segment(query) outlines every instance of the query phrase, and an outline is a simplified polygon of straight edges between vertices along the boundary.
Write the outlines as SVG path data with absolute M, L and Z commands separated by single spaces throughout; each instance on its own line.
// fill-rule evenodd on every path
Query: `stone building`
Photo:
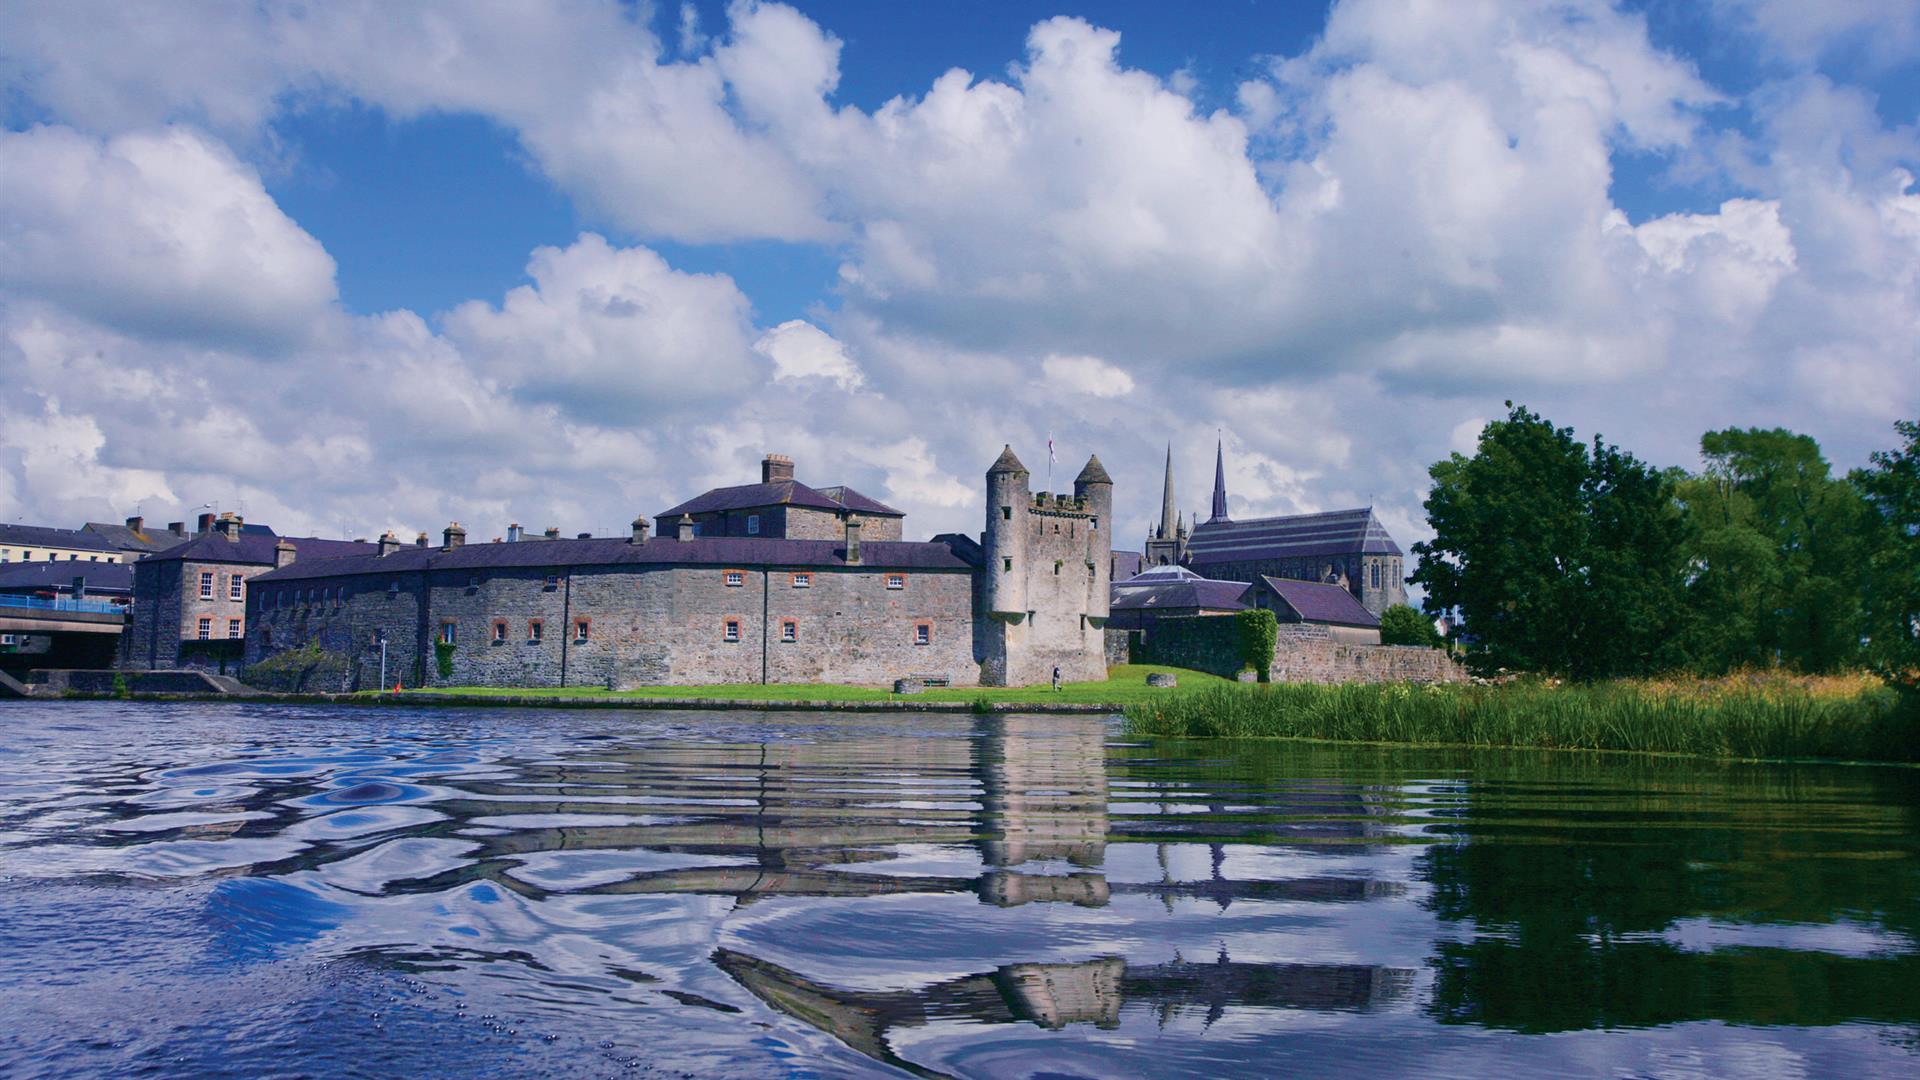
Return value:
M 249 526 L 236 514 L 204 515 L 202 534 L 133 562 L 133 618 L 122 638 L 120 665 L 145 670 L 198 666 L 205 650 L 187 645 L 198 641 L 232 641 L 236 660 L 247 633 L 249 581 L 300 555 L 315 560 L 373 551 L 373 545 L 354 541 L 279 537 L 259 526 Z
M 1150 565 L 1186 565 L 1206 578 L 1258 583 L 1264 576 L 1342 585 L 1366 609 L 1378 617 L 1388 606 L 1406 603 L 1404 554 L 1369 507 L 1313 514 L 1282 516 L 1235 521 L 1228 517 L 1222 446 L 1217 448 L 1211 517 L 1189 530 L 1174 504 L 1172 463 L 1169 455 L 1160 524 L 1147 541 L 1146 560 Z
M 772 455 L 763 463 L 762 484 L 716 489 L 659 515 L 664 530 L 654 537 L 644 516 L 626 538 L 551 539 L 469 545 L 459 525 L 448 526 L 438 547 L 404 547 L 389 535 L 370 553 L 341 558 L 296 559 L 256 580 L 247 595 L 247 659 L 251 664 L 306 644 L 347 657 L 360 685 L 372 687 L 384 656 L 386 685 L 603 686 L 793 683 L 886 684 L 902 677 L 952 685 L 1013 685 L 1045 681 L 1057 664 L 1069 679 L 1103 678 L 1111 483 L 1094 458 L 1068 495 L 1033 494 L 1009 447 L 988 475 L 987 529 L 980 540 L 954 535 L 916 543 L 899 540 L 903 515 L 848 489 L 813 489 L 792 479 L 792 462 Z M 874 526 L 857 504 L 879 507 Z

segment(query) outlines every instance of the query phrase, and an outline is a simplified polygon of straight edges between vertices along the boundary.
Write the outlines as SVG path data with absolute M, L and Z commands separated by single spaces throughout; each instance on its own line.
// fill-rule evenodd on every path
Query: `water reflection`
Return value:
M 1124 744 L 1103 719 L 418 712 L 36 705 L 0 744 L 0 1011 L 25 1018 L 0 1039 L 0 1071 L 262 1071 L 290 1047 L 320 1063 L 348 1053 L 311 1013 L 357 1018 L 355 1061 L 383 1046 L 388 1069 L 449 1075 L 469 1062 L 435 1052 L 483 1037 L 501 1071 L 591 1073 L 654 1065 L 711 1075 L 905 1070 L 926 1075 L 1185 1074 L 1363 1067 L 1382 1074 L 1463 1075 L 1500 1067 L 1665 1073 L 1673 1059 L 1725 1053 L 1726 1024 L 1748 1026 L 1741 1045 L 1772 1047 L 1761 1074 L 1907 1066 L 1920 1006 L 1914 770 L 1779 768 L 1537 754 L 1472 755 L 1294 744 Z M 230 1018 L 191 1007 L 211 987 L 252 986 L 254 1040 L 233 1039 Z M 118 993 L 152 1005 L 106 1017 L 94 1011 Z

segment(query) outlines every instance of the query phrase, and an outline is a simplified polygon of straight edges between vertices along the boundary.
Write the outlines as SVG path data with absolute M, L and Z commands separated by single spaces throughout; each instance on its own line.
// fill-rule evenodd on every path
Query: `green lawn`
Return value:
M 1018 688 L 959 687 L 930 689 L 918 695 L 894 695 L 886 688 L 817 684 L 719 684 L 684 686 L 655 686 L 616 691 L 593 687 L 544 688 L 446 687 L 404 692 L 460 695 L 595 699 L 599 700 L 704 699 L 739 701 L 945 701 L 971 702 L 982 697 L 997 703 L 1056 703 L 1128 705 L 1230 684 L 1230 680 L 1202 672 L 1152 665 L 1123 665 L 1110 669 L 1108 680 L 1068 683 L 1057 693 L 1046 686 Z M 1148 673 L 1168 672 L 1178 676 L 1179 685 L 1171 689 L 1148 688 L 1145 681 Z

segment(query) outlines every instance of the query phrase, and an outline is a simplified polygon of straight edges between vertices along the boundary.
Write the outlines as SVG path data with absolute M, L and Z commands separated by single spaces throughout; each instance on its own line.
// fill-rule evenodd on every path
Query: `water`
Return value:
M 1920 1067 L 1920 769 L 1734 765 L 1618 756 L 1443 752 L 1301 744 L 1129 744 L 1111 721 L 1087 718 L 292 708 L 19 703 L 0 706 L 0 1075 L 1092 1076 L 1911 1075 Z

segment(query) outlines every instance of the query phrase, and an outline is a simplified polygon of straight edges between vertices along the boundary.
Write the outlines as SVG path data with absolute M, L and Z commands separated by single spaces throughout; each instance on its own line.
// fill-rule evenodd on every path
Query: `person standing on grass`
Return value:
M 1054 692 L 1060 692 L 1062 687 L 1061 684 L 1062 675 L 1061 668 L 1056 664 L 1052 669 L 1052 688 Z

